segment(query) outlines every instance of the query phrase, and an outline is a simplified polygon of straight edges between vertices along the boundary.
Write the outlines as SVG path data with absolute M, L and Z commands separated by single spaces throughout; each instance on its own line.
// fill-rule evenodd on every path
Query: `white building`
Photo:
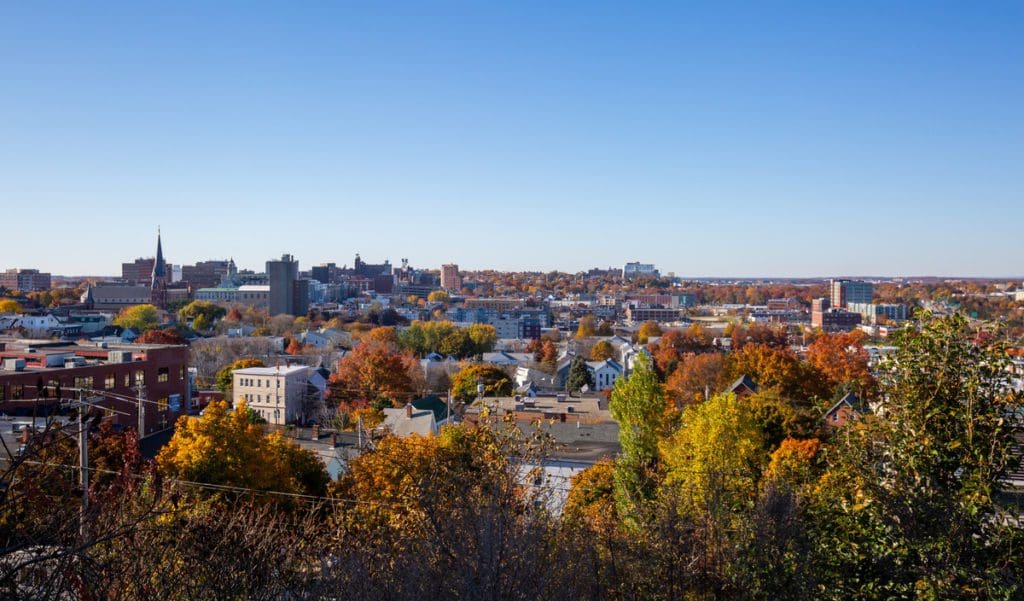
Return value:
M 310 368 L 305 366 L 259 367 L 238 369 L 233 372 L 233 405 L 236 409 L 242 400 L 246 401 L 247 405 L 270 424 L 281 425 L 292 423 L 303 418 L 305 409 L 311 404 L 316 404 L 322 401 L 322 392 L 315 387 L 310 386 Z

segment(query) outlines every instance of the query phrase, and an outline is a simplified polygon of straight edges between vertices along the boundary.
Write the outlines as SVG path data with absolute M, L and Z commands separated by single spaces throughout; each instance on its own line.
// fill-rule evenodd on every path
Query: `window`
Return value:
M 0 401 L 2 401 L 6 400 L 6 388 L 4 385 L 0 384 Z
M 24 389 L 22 384 L 12 384 L 10 392 L 12 400 L 18 400 L 23 399 L 24 395 Z
M 142 370 L 136 370 L 134 380 L 136 386 L 141 386 L 145 384 L 145 372 Z
M 183 366 L 179 368 L 179 379 L 181 380 L 185 380 L 186 378 L 186 368 Z
M 124 387 L 127 388 L 131 386 L 131 374 L 129 373 L 125 373 L 124 376 Z
M 116 384 L 116 378 L 115 374 L 107 374 L 104 379 L 104 388 L 108 390 L 115 388 Z
M 168 397 L 162 397 L 157 400 L 158 411 L 166 411 L 169 406 Z
M 157 373 L 157 383 L 164 383 L 168 382 L 169 378 L 169 367 L 159 367 Z
M 93 388 L 93 377 L 74 377 L 74 387 L 79 391 Z

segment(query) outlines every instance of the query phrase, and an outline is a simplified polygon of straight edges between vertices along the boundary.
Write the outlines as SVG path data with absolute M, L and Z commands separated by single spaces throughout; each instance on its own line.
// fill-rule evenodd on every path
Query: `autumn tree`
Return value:
M 293 356 L 302 354 L 303 350 L 303 346 L 300 342 L 298 338 L 292 338 L 290 342 L 285 351 L 288 354 Z
M 605 340 L 601 340 L 592 347 L 590 355 L 592 361 L 602 361 L 616 357 L 615 356 L 615 350 L 611 343 Z
M 563 512 L 566 520 L 571 522 L 576 521 L 598 527 L 617 526 L 617 520 L 614 495 L 614 484 L 615 462 L 609 459 L 602 459 L 579 473 L 573 476 Z
M 0 299 L 0 313 L 15 313 L 20 314 L 23 310 L 21 306 L 17 301 L 10 299 Z
M 649 320 L 642 323 L 637 334 L 639 344 L 647 344 L 650 338 L 661 336 L 662 330 L 656 321 L 652 320 Z
M 217 373 L 215 377 L 215 387 L 227 396 L 230 396 L 233 385 L 233 374 L 235 370 L 253 367 L 264 367 L 265 365 L 262 360 L 251 358 L 237 360 L 221 369 Z
M 694 511 L 700 512 L 711 506 L 717 511 L 727 508 L 735 511 L 753 500 L 765 457 L 762 435 L 746 405 L 730 392 L 713 396 L 708 402 L 687 407 L 683 412 L 682 425 L 664 444 L 663 452 L 666 474 L 664 486 L 683 490 Z M 711 497 L 717 497 L 725 503 L 710 503 Z M 715 520 L 727 520 L 726 516 L 718 515 Z
M 658 476 L 658 434 L 665 409 L 664 395 L 650 360 L 643 354 L 639 354 L 633 373 L 628 379 L 621 378 L 616 380 L 610 396 L 609 409 L 613 418 L 618 422 L 621 451 L 616 461 L 615 476 L 615 500 L 620 514 L 627 523 L 636 525 L 640 521 L 647 503 L 654 497 Z
M 207 301 L 196 300 L 184 306 L 178 313 L 179 320 L 187 322 L 202 317 L 202 324 L 206 324 L 206 327 L 200 328 L 193 326 L 195 330 L 202 330 L 206 329 L 216 321 L 224 317 L 228 311 L 225 308 L 215 303 Z
M 596 334 L 595 320 L 593 316 L 588 315 L 583 317 L 579 321 L 578 328 L 576 334 L 577 339 L 593 336 Z
M 593 388 L 594 384 L 592 374 L 589 369 L 584 358 L 580 356 L 574 356 L 571 362 L 569 370 L 566 380 L 566 389 L 570 394 L 580 392 L 583 387 Z
M 243 318 L 241 313 L 237 307 L 232 307 L 226 315 L 225 320 L 231 323 L 237 323 L 241 322 Z
M 715 353 L 684 356 L 681 366 L 671 373 L 665 384 L 666 399 L 678 407 L 682 407 L 686 405 L 702 402 L 711 395 L 723 391 L 729 382 L 729 375 L 727 361 L 724 355 Z
M 430 292 L 427 298 L 428 302 L 446 304 L 450 302 L 450 295 L 446 291 L 440 290 L 435 290 Z
M 156 329 L 150 330 L 144 333 L 138 338 L 134 342 L 138 344 L 157 344 L 180 345 L 188 344 L 187 342 L 179 333 L 175 328 L 167 328 L 165 329 Z
M 129 307 L 122 309 L 114 319 L 112 325 L 126 329 L 131 329 L 137 332 L 144 333 L 155 328 L 159 322 L 156 306 L 149 304 L 142 304 Z
M 876 384 L 868 364 L 869 356 L 863 345 L 864 336 L 861 331 L 847 333 L 825 334 L 819 337 L 808 347 L 807 362 L 810 367 L 816 370 L 824 381 L 824 385 L 831 393 L 835 393 L 845 387 L 856 392 L 863 398 L 869 398 L 874 396 Z
M 331 400 L 341 402 L 357 400 L 372 403 L 380 401 L 388 405 L 399 406 L 417 397 L 423 386 L 423 375 L 418 362 L 410 355 L 390 350 L 383 342 L 363 341 L 338 362 L 338 371 L 331 375 L 329 383 Z
M 512 394 L 513 384 L 507 373 L 497 366 L 489 364 L 470 364 L 459 371 L 452 380 L 452 390 L 454 398 L 463 402 L 469 402 L 477 397 L 478 384 L 483 384 L 484 388 L 483 396 L 507 396 Z
M 803 400 L 807 400 L 807 391 L 810 386 L 816 393 L 818 389 L 812 377 L 800 360 L 790 349 L 773 347 L 760 344 L 746 344 L 729 355 L 730 378 L 734 379 L 747 374 L 762 388 L 773 388 L 788 398 Z
M 161 473 L 168 477 L 183 480 L 259 490 L 324 495 L 329 478 L 322 464 L 315 455 L 298 447 L 276 432 L 266 436 L 261 427 L 250 423 L 244 402 L 233 412 L 226 401 L 213 401 L 201 417 L 182 416 L 176 426 L 175 433 L 157 457 L 157 464 Z

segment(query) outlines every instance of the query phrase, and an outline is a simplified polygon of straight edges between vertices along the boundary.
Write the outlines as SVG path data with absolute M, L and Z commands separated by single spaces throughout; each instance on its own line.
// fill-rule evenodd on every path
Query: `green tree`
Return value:
M 470 340 L 472 344 L 472 350 L 473 354 L 478 355 L 493 351 L 498 339 L 497 333 L 494 326 L 486 324 L 473 324 L 467 329 Z
M 588 367 L 584 358 L 580 356 L 574 356 L 571 362 L 569 372 L 566 378 L 566 390 L 571 394 L 579 391 L 585 386 L 593 388 L 594 384 L 592 375 Z
M 1019 549 L 1024 533 L 1010 522 L 995 501 L 1000 481 L 1013 462 L 1014 425 L 1008 416 L 1021 414 L 1022 395 L 1011 388 L 1008 357 L 1003 343 L 980 343 L 963 316 L 934 317 L 925 313 L 919 324 L 906 327 L 895 339 L 897 350 L 882 364 L 880 375 L 884 412 L 848 423 L 828 454 L 828 467 L 809 504 L 817 561 L 809 567 L 818 573 L 828 598 L 1016 598 L 1024 594 L 1019 577 L 1024 558 Z
M 182 321 L 188 321 L 203 317 L 206 324 L 213 324 L 216 320 L 226 317 L 227 311 L 225 308 L 212 302 L 198 300 L 187 304 L 178 311 L 178 318 Z M 197 330 L 202 329 L 197 327 L 193 326 Z
M 159 324 L 157 309 L 154 305 L 148 304 L 142 304 L 129 307 L 122 309 L 112 322 L 114 326 L 133 330 L 140 333 L 144 333 L 155 328 Z
M 639 525 L 647 503 L 654 498 L 658 479 L 658 436 L 666 406 L 662 389 L 649 358 L 644 354 L 639 354 L 633 373 L 628 379 L 617 379 L 611 393 L 609 407 L 612 417 L 619 423 L 619 439 L 621 451 L 616 461 L 615 476 L 615 498 L 619 513 L 629 525 Z

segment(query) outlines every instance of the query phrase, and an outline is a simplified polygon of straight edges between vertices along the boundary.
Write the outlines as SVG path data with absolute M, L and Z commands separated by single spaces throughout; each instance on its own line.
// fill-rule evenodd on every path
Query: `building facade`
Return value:
M 188 346 L 167 345 L 48 342 L 37 343 L 0 342 L 0 411 L 9 415 L 24 415 L 58 409 L 62 401 L 78 398 L 80 390 L 99 407 L 113 423 L 135 428 L 139 426 L 140 390 L 142 395 L 143 436 L 171 427 L 179 416 L 188 410 L 191 390 L 187 372 Z
M 310 368 L 305 366 L 289 366 L 236 369 L 233 374 L 233 405 L 236 409 L 242 401 L 271 425 L 283 425 L 302 420 L 305 405 L 318 402 L 315 398 L 311 399 L 310 395 L 317 395 L 310 388 Z
M 440 283 L 441 287 L 447 290 L 461 291 L 462 287 L 462 279 L 459 273 L 459 269 L 457 264 L 446 264 L 441 266 Z
M 830 299 L 832 308 L 845 309 L 849 303 L 871 303 L 873 299 L 873 285 L 869 282 L 854 280 L 834 279 L 830 281 Z
M 9 290 L 15 290 L 23 292 L 41 291 L 50 290 L 51 286 L 51 273 L 40 272 L 38 269 L 23 269 L 13 268 L 0 273 L 0 286 Z

